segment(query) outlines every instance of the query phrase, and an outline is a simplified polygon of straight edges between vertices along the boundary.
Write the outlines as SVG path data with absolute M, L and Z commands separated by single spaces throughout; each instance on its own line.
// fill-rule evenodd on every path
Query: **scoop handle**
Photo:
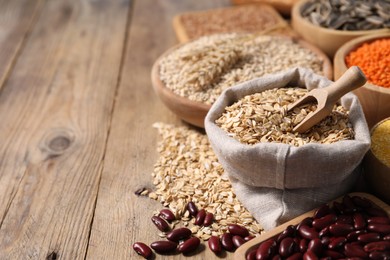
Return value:
M 336 81 L 328 87 L 324 88 L 328 93 L 328 100 L 330 101 L 334 101 L 334 102 L 338 100 L 344 95 L 349 92 L 362 86 L 367 82 L 366 76 L 364 74 L 358 66 L 352 66 Z

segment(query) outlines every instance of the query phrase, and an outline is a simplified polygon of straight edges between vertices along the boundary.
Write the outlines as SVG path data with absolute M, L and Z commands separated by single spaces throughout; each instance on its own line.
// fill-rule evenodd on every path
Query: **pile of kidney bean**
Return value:
M 141 256 L 147 259 L 152 257 L 153 253 L 152 249 L 159 254 L 172 254 L 178 252 L 184 254 L 189 254 L 195 251 L 200 244 L 200 239 L 196 237 L 192 236 L 192 231 L 186 227 L 182 227 L 171 230 L 169 223 L 171 223 L 177 219 L 171 210 L 167 209 L 162 209 L 158 215 L 152 216 L 151 220 L 159 230 L 165 233 L 167 240 L 162 240 L 156 241 L 150 244 L 150 247 L 142 242 L 137 242 L 133 244 L 133 249 Z M 231 252 L 234 252 L 237 248 L 250 239 L 254 238 L 245 227 L 235 224 L 230 224 L 228 227 L 228 232 L 224 233 L 221 237 L 215 236 L 211 236 L 208 242 L 209 249 L 216 254 L 220 254 L 224 250 Z M 197 206 L 193 202 L 189 202 L 186 207 L 191 216 L 195 218 L 194 224 L 200 226 L 210 226 L 214 220 L 214 216 L 213 214 L 202 209 L 198 210 Z
M 381 260 L 390 259 L 390 219 L 386 212 L 382 209 L 376 206 L 369 200 L 363 197 L 346 195 L 340 202 L 335 201 L 332 205 L 326 204 L 316 210 L 313 216 L 305 218 L 298 225 L 291 225 L 278 235 L 267 240 L 259 244 L 259 246 L 249 251 L 246 257 L 247 260 L 258 259 L 269 259 L 273 260 L 284 259 L 292 260 L 299 259 L 309 260 L 320 259 L 349 259 L 353 260 L 368 259 Z

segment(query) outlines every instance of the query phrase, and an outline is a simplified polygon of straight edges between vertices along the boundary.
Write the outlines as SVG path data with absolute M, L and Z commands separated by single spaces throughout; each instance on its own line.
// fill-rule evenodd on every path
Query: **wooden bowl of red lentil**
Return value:
M 374 126 L 371 131 L 371 147 L 369 151 L 366 155 L 364 159 L 364 177 L 368 185 L 368 188 L 372 189 L 373 193 L 388 203 L 390 203 L 390 194 L 389 190 L 390 184 L 390 117 L 381 121 Z
M 312 16 L 318 17 L 322 16 L 316 11 L 323 9 L 324 5 L 318 0 L 301 0 L 293 6 L 291 18 L 291 23 L 293 28 L 303 39 L 319 48 L 331 58 L 333 58 L 338 49 L 345 43 L 355 38 L 371 34 L 377 33 L 390 32 L 389 28 L 363 30 L 349 30 L 340 28 L 336 29 L 332 28 L 329 23 L 328 27 L 323 27 L 326 25 L 317 25 L 302 14 L 308 8 L 308 13 Z M 321 8 L 317 8 L 313 10 L 315 8 L 308 7 L 309 2 L 315 5 L 321 5 Z M 331 15 L 337 16 L 336 11 L 330 11 Z M 349 4 L 361 2 L 364 1 L 353 1 Z M 349 6 L 345 9 L 349 10 L 353 7 Z M 326 14 L 326 11 L 322 12 Z M 320 21 L 323 18 L 319 18 Z M 327 20 L 326 24 L 328 24 Z
M 334 58 L 334 75 L 337 80 L 349 67 L 354 65 L 359 66 L 368 78 L 368 83 L 353 92 L 358 96 L 364 111 L 368 126 L 371 127 L 380 121 L 385 118 L 390 117 L 390 33 L 385 33 L 369 35 L 357 38 L 346 43 L 338 50 Z
M 201 101 L 177 93 L 177 89 L 173 89 L 167 86 L 168 82 L 163 80 L 161 65 L 163 60 L 172 53 L 201 39 L 196 40 L 175 46 L 168 50 L 159 57 L 153 65 L 151 74 L 152 84 L 155 92 L 164 104 L 181 119 L 190 124 L 203 128 L 205 117 L 211 106 L 223 90 L 222 88 L 214 93 L 214 90 L 210 91 L 214 94 Z M 293 53 L 291 58 L 295 63 L 288 68 L 300 66 L 305 67 L 301 63 L 308 64 L 305 68 L 310 68 L 314 70 L 319 70 L 316 72 L 332 80 L 333 76 L 333 68 L 331 62 L 327 56 L 317 48 L 310 44 L 302 40 L 297 40 L 284 35 L 280 36 L 256 35 L 256 37 L 271 37 L 265 41 L 274 46 L 274 50 L 270 50 L 270 45 L 265 45 L 267 49 L 266 54 L 273 56 L 268 58 L 269 62 L 262 61 L 263 63 L 256 66 L 270 67 L 272 71 L 267 70 L 266 74 L 278 72 L 275 68 L 286 66 L 282 60 L 290 61 L 290 58 L 286 56 L 285 50 L 289 50 L 297 48 L 305 53 Z M 248 76 L 244 70 L 243 75 L 234 75 L 234 79 L 239 79 L 233 82 L 225 83 L 223 88 L 226 88 L 254 78 L 254 76 Z M 223 55 L 216 58 L 217 64 L 211 64 L 218 67 L 220 62 L 225 62 L 230 56 Z M 295 47 L 288 45 L 288 47 L 282 45 L 285 42 L 291 42 Z M 218 52 L 221 47 L 217 44 L 216 51 Z M 192 66 L 197 66 L 200 64 L 195 62 Z M 169 77 L 176 77 L 179 72 L 175 74 Z M 179 88 L 183 89 L 184 82 Z M 209 37 L 217 37 L 220 35 L 214 35 Z M 181 64 L 176 67 L 185 67 Z M 317 60 L 321 65 L 316 64 Z M 206 65 L 200 61 L 201 65 Z M 244 76 L 250 78 L 240 78 Z M 207 69 L 213 70 L 213 67 Z M 287 67 L 279 70 L 287 69 Z M 187 92 L 192 90 L 186 90 Z

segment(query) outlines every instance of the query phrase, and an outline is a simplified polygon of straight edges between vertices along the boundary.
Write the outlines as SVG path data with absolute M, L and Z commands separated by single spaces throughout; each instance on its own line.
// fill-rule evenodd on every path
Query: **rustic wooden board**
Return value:
M 34 24 L 37 17 L 40 13 L 42 5 L 42 0 L 0 0 L 0 78 L 0 89 L 8 77 L 17 58 L 27 37 L 28 33 Z
M 0 97 L 0 214 L 1 218 L 0 239 L 0 259 L 81 259 L 85 257 L 100 178 L 123 50 L 129 2 L 125 0 L 111 0 L 77 1 L 57 0 L 46 1 L 41 14 L 9 78 L 3 88 Z
M 158 235 L 158 231 L 150 219 L 154 211 L 163 208 L 160 203 L 143 196 L 136 196 L 134 192 L 143 187 L 153 188 L 151 175 L 157 156 L 156 148 L 158 139 L 156 130 L 151 127 L 153 123 L 158 121 L 169 123 L 181 124 L 177 117 L 168 110 L 157 97 L 153 91 L 150 76 L 152 65 L 159 55 L 176 43 L 175 36 L 171 22 L 174 15 L 186 11 L 220 7 L 230 5 L 228 0 L 210 1 L 206 0 L 188 1 L 162 0 L 141 0 L 136 2 L 132 13 L 131 24 L 122 74 L 113 116 L 112 125 L 108 142 L 104 166 L 91 233 L 90 245 L 87 256 L 88 259 L 141 259 L 131 247 L 134 242 L 142 241 L 148 244 L 161 239 Z M 203 245 L 200 254 L 195 255 L 192 259 L 213 259 L 214 255 Z M 155 259 L 184 259 L 181 254 L 172 256 L 164 256 L 158 255 Z M 233 256 L 229 253 L 228 258 Z

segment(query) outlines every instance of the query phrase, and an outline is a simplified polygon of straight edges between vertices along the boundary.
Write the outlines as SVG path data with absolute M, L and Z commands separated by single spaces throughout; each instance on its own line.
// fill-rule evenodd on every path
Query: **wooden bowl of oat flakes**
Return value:
M 345 43 L 355 38 L 374 33 L 379 33 L 390 32 L 390 4 L 380 0 L 364 1 L 353 1 L 343 0 L 339 1 L 333 0 L 301 0 L 293 6 L 292 13 L 292 27 L 301 37 L 310 43 L 318 47 L 330 57 L 332 58 L 338 49 Z
M 297 40 L 286 36 L 277 36 L 231 33 L 233 34 L 219 34 L 202 37 L 193 41 L 173 47 L 160 56 L 153 65 L 151 76 L 155 92 L 166 106 L 183 120 L 198 127 L 204 127 L 204 119 L 211 106 L 223 91 L 230 87 L 249 80 L 295 67 L 302 67 L 307 68 L 330 79 L 333 77 L 332 65 L 328 57 L 317 48 L 301 40 Z

